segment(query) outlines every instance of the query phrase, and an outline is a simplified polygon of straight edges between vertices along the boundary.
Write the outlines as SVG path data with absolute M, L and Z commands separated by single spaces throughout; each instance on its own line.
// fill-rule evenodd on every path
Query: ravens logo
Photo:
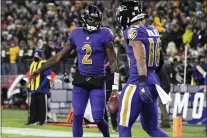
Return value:
M 129 29 L 128 32 L 128 37 L 131 41 L 132 40 L 137 36 L 137 31 L 133 29 Z

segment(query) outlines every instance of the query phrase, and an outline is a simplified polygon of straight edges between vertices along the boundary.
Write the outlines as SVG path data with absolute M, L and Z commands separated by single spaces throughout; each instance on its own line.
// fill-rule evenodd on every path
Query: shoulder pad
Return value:
M 131 40 L 142 38 L 147 36 L 145 32 L 145 29 L 143 27 L 139 26 L 132 26 L 134 27 L 130 27 L 127 32 L 128 39 Z
M 110 31 L 111 29 L 107 27 L 102 27 L 101 29 L 105 31 Z
M 137 33 L 137 32 L 136 28 L 131 28 L 127 31 L 128 37 L 128 39 L 133 40 L 135 37 L 136 39 Z
M 111 29 L 107 27 L 102 27 L 101 29 L 106 33 L 110 33 L 113 37 L 114 35 Z
M 70 32 L 75 32 L 79 30 L 82 30 L 82 27 L 78 27 L 74 29 Z

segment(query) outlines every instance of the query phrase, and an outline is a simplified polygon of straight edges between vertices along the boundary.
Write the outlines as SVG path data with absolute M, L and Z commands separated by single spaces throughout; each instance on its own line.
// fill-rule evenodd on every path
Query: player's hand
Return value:
M 153 102 L 153 98 L 148 88 L 148 87 L 145 82 L 140 82 L 139 84 L 139 88 L 140 96 L 143 102 L 148 104 Z
M 71 67 L 71 71 L 72 73 L 76 73 L 76 68 L 75 67 Z
M 114 97 L 120 98 L 119 97 L 119 95 L 117 90 L 112 90 L 111 96 L 110 96 L 109 100 Z
M 37 78 L 40 73 L 38 70 L 36 71 L 34 71 L 31 75 L 28 80 L 28 84 L 30 84 L 33 80 Z
M 111 95 L 109 99 L 110 102 L 110 99 L 116 97 L 118 99 L 119 99 L 118 88 L 119 87 L 115 84 L 113 85 L 112 86 L 112 90 Z

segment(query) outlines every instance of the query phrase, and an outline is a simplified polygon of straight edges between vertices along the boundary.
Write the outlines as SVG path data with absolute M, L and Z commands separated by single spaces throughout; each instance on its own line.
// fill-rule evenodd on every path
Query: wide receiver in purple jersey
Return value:
M 89 98 L 91 105 L 93 118 L 104 137 L 108 137 L 110 136 L 107 122 L 103 119 L 105 108 L 106 103 L 105 98 L 106 98 L 105 91 L 105 79 L 104 81 L 105 70 L 104 66 L 106 58 L 107 57 L 110 63 L 111 71 L 113 73 L 118 72 L 117 62 L 113 42 L 114 36 L 109 28 L 102 28 L 101 25 L 102 18 L 102 14 L 98 7 L 91 5 L 86 7 L 82 13 L 81 16 L 83 27 L 79 27 L 72 31 L 64 48 L 56 55 L 50 58 L 42 67 L 32 74 L 30 81 L 37 76 L 42 72 L 50 68 L 63 59 L 67 55 L 71 53 L 72 49 L 76 50 L 78 58 L 78 69 L 79 71 L 75 74 L 73 84 L 73 92 L 72 103 L 74 111 L 73 132 L 73 137 L 82 137 L 83 131 L 82 123 L 85 110 Z M 118 89 L 115 84 L 114 87 Z
M 142 10 L 141 6 L 139 2 L 131 1 L 127 1 L 120 4 L 116 13 L 117 22 L 122 29 L 124 34 L 124 37 L 127 43 L 126 50 L 129 59 L 130 69 L 130 76 L 126 84 L 121 93 L 120 98 L 118 118 L 118 129 L 120 137 L 131 137 L 131 128 L 134 123 L 140 114 L 141 118 L 141 123 L 144 130 L 152 137 L 167 137 L 169 136 L 158 127 L 158 107 L 157 103 L 158 93 L 156 89 L 155 85 L 160 83 L 155 71 L 159 64 L 160 49 L 159 48 L 160 41 L 159 34 L 157 30 L 154 26 L 148 26 L 143 23 L 143 19 L 146 17 Z

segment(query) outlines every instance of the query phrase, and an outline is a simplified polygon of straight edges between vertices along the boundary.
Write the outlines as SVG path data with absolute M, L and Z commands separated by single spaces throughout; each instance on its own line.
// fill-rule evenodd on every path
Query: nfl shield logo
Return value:
M 89 37 L 87 35 L 86 40 L 89 40 Z

